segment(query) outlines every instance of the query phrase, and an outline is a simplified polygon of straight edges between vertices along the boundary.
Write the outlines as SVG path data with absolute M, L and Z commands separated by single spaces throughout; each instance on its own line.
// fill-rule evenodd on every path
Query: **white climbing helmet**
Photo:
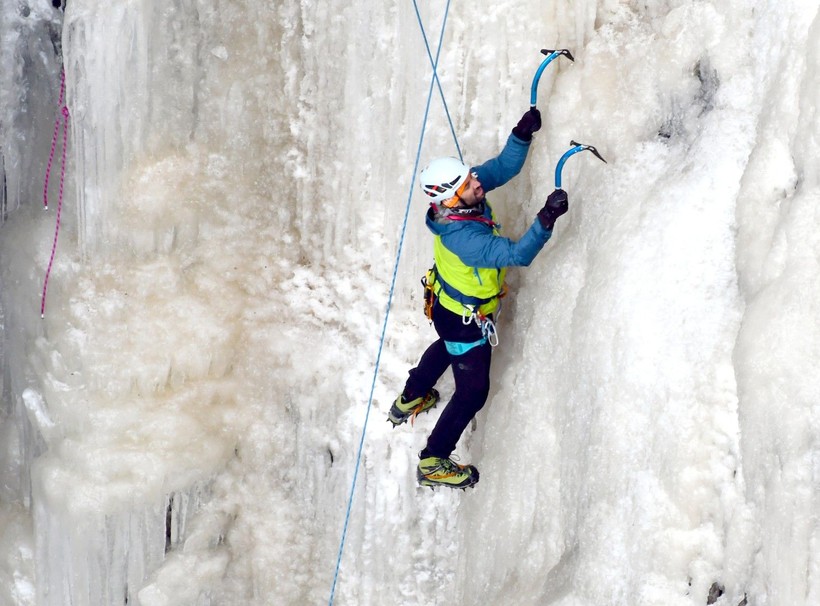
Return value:
M 470 174 L 470 167 L 458 159 L 451 157 L 443 157 L 433 161 L 419 174 L 419 184 L 431 203 L 442 203 L 455 197 L 459 189 L 465 182 Z

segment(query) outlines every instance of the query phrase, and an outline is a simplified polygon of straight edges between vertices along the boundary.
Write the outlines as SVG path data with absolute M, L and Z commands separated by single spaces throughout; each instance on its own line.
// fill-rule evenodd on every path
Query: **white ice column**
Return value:
M 93 503 L 67 503 L 35 481 L 34 490 L 34 522 L 38 529 L 35 542 L 38 606 L 94 606 L 138 603 L 136 597 L 148 577 L 164 560 L 167 553 L 181 541 L 189 515 L 200 506 L 202 491 L 199 486 L 186 493 L 173 493 L 155 502 L 108 515 L 95 511 Z
M 91 0 L 73 3 L 68 9 L 64 33 L 65 57 L 77 175 L 79 237 L 82 251 L 104 251 L 107 240 L 106 226 L 116 216 L 127 166 L 139 155 L 183 144 L 192 137 L 197 117 L 197 87 L 201 77 L 197 61 L 201 33 L 197 3 L 193 0 L 156 1 L 152 0 L 112 3 Z

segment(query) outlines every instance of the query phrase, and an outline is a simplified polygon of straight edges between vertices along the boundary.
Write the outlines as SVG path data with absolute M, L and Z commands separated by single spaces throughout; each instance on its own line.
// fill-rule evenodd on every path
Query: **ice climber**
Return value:
M 568 195 L 560 188 L 550 194 L 528 231 L 517 242 L 502 236 L 485 194 L 503 185 L 519 173 L 526 159 L 534 133 L 541 128 L 541 113 L 534 107 L 521 117 L 498 156 L 472 168 L 455 158 L 438 158 L 420 173 L 419 184 L 430 203 L 425 222 L 434 236 L 434 265 L 426 277 L 426 297 L 427 311 L 439 338 L 427 348 L 416 367 L 411 369 L 404 388 L 391 407 L 387 418 L 396 426 L 436 405 L 440 395 L 434 386 L 448 367 L 452 367 L 455 383 L 455 392 L 443 411 L 419 456 L 417 478 L 420 485 L 465 488 L 478 482 L 479 474 L 475 466 L 458 464 L 450 458 L 463 431 L 485 403 L 489 393 L 491 352 L 497 341 L 494 319 L 505 291 L 504 282 L 507 266 L 529 266 L 551 236 L 555 221 L 568 210 Z

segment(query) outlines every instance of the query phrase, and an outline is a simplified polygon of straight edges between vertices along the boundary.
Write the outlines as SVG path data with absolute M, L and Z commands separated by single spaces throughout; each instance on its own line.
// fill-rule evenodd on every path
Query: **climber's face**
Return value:
M 484 201 L 485 194 L 481 183 L 478 179 L 476 173 L 472 172 L 462 186 L 458 190 L 457 195 L 462 205 L 466 207 L 473 207 Z

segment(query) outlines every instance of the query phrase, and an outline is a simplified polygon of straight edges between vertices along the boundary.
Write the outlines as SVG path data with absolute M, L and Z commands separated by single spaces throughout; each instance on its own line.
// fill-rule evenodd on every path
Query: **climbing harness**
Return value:
M 441 276 L 434 264 L 420 280 L 424 289 L 424 307 L 425 315 L 432 324 L 433 318 L 433 309 L 438 298 L 438 293 L 442 291 L 462 305 L 462 323 L 466 326 L 475 322 L 482 332 L 482 336 L 494 347 L 498 344 L 498 333 L 495 321 L 479 311 L 481 306 L 495 299 L 501 299 L 507 295 L 507 288 L 505 284 L 499 293 L 489 298 L 481 298 L 464 295 L 446 282 Z M 496 318 L 500 312 L 500 305 L 495 313 Z
M 577 143 L 574 140 L 569 143 L 573 147 L 563 154 L 556 166 L 555 173 L 555 189 L 560 189 L 562 181 L 562 173 L 563 167 L 568 158 L 577 153 L 584 151 L 590 151 L 599 159 L 605 163 L 606 161 L 597 150 L 594 146 Z
M 503 286 L 501 291 L 489 297 L 483 298 L 464 294 L 450 284 L 437 271 L 435 284 L 439 285 L 439 292 L 442 291 L 449 297 L 467 307 L 479 307 L 503 296 L 507 293 Z
M 480 306 L 495 299 L 502 299 L 507 293 L 506 285 L 502 286 L 502 290 L 495 296 L 487 299 L 481 299 L 464 295 L 445 282 L 438 272 L 435 263 L 420 280 L 423 287 L 424 309 L 425 315 L 429 321 L 433 323 L 433 309 L 439 296 L 436 290 L 436 285 L 452 298 L 461 302 L 463 307 L 462 322 L 465 326 L 475 322 L 481 330 L 483 336 L 494 348 L 498 343 L 498 335 L 497 328 L 493 320 L 479 311 Z M 472 304 L 463 302 L 468 299 L 476 303 Z M 495 315 L 500 314 L 500 305 Z
M 372 380 L 367 408 L 360 438 L 352 482 L 347 505 L 334 575 L 328 605 L 333 606 L 334 599 L 352 507 L 363 451 L 364 442 L 375 389 L 391 306 L 396 284 L 399 263 L 406 233 L 415 177 L 417 173 L 427 124 L 434 85 L 438 83 L 437 68 L 442 47 L 450 5 L 450 0 L 446 3 L 435 59 L 430 51 L 425 32 L 416 1 L 413 0 L 419 25 L 427 47 L 433 73 L 430 83 L 414 165 L 405 210 L 388 298 Z M 454 128 L 450 121 L 451 130 L 458 146 Z M 439 84 L 439 90 L 444 102 L 444 96 Z M 447 112 L 448 121 L 450 120 L 449 112 Z
M 541 49 L 542 54 L 548 55 L 542 62 L 536 72 L 531 85 L 531 89 L 530 102 L 531 108 L 535 108 L 537 101 L 537 88 L 542 74 L 548 65 L 555 59 L 560 56 L 566 56 L 569 60 L 574 62 L 574 58 L 568 49 L 551 50 L 549 49 Z
M 66 169 L 69 111 L 64 101 L 65 97 L 65 72 L 61 69 L 61 83 L 58 103 L 59 113 L 56 119 L 49 158 L 45 175 L 43 200 L 44 210 L 48 210 L 48 194 L 50 175 L 53 164 L 58 137 L 61 117 L 63 124 L 62 134 L 63 132 L 62 150 L 58 205 L 56 215 L 56 223 L 50 258 L 45 275 L 41 300 L 41 318 L 44 318 L 47 291 L 49 278 L 54 261 L 61 222 L 61 215 L 64 193 L 64 185 Z

